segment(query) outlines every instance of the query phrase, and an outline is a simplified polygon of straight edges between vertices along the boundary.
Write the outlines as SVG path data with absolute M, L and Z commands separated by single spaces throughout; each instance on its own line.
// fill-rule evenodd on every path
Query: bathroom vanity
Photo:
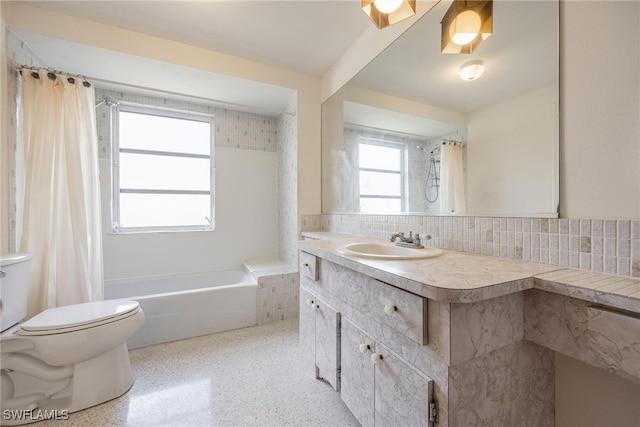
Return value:
M 334 238 L 300 242 L 300 339 L 312 362 L 316 377 L 324 379 L 339 393 L 347 406 L 363 426 L 384 425 L 461 426 L 554 426 L 554 352 L 559 352 L 640 383 L 640 280 L 446 250 L 437 258 L 410 260 L 381 260 L 350 256 L 338 251 L 348 242 L 368 240 L 355 237 L 345 239 Z

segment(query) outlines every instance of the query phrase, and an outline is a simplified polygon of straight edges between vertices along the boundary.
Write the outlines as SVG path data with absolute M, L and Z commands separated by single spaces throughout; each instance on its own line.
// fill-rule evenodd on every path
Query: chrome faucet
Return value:
M 421 239 L 418 233 L 414 236 L 412 231 L 409 232 L 409 237 L 405 237 L 403 232 L 400 231 L 391 235 L 391 241 L 395 242 L 396 246 L 403 246 L 408 248 L 412 248 L 421 249 L 425 247 L 422 244 L 422 240 L 429 240 L 432 238 L 427 233 L 427 237 Z M 396 242 L 396 238 L 400 238 L 400 242 Z
M 405 238 L 404 232 L 400 232 L 392 234 L 390 241 L 395 243 L 397 246 L 401 246 L 415 248 L 423 248 L 423 247 L 419 233 L 417 233 L 414 237 L 411 230 L 409 236 Z M 427 235 L 427 241 L 432 237 Z M 400 240 L 398 243 L 396 240 L 398 237 Z
M 398 238 L 398 236 L 401 240 L 405 239 L 404 234 L 404 232 L 393 233 L 390 239 L 391 242 L 395 242 L 396 238 Z

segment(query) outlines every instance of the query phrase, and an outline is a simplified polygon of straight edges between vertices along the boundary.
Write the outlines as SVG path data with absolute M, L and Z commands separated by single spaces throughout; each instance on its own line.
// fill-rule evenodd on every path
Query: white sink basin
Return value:
M 442 254 L 442 250 L 436 248 L 428 247 L 421 249 L 402 247 L 389 243 L 351 243 L 337 249 L 338 253 L 347 255 L 367 258 L 400 260 L 403 259 L 422 259 L 436 257 Z

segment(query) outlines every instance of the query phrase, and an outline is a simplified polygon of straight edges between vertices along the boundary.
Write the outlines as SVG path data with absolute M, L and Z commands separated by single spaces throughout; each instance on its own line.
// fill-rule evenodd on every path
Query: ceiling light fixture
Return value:
M 466 54 L 471 53 L 487 38 L 492 34 L 492 18 L 493 0 L 488 0 L 476 1 L 454 0 L 444 17 L 441 23 L 441 53 Z
M 465 63 L 459 68 L 459 74 L 460 78 L 466 81 L 470 81 L 475 80 L 483 74 L 485 69 L 483 64 L 481 60 L 473 60 Z
M 382 29 L 386 27 L 394 24 L 415 14 L 416 4 L 416 0 L 361 0 L 362 9 L 367 15 L 378 29 Z

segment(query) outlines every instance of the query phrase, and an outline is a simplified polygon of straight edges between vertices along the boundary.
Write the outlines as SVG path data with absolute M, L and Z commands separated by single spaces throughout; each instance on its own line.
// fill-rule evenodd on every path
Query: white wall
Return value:
M 540 214 L 554 214 L 558 208 L 556 196 L 557 178 L 555 171 L 557 167 L 557 89 L 556 85 L 550 85 L 476 111 L 468 115 L 467 174 L 467 211 L 479 215 L 512 214 L 518 216 L 536 216 Z
M 298 173 L 298 214 L 320 213 L 320 78 L 177 42 L 45 10 L 32 7 L 20 2 L 12 2 L 7 5 L 6 23 L 14 29 L 77 43 L 193 68 L 293 89 L 297 91 L 297 120 L 298 144 L 297 151 Z
M 562 0 L 561 5 L 561 164 L 560 217 L 581 218 L 640 219 L 640 1 L 574 1 Z M 593 425 L 609 425 L 613 426 L 640 425 L 640 415 L 637 410 L 640 399 L 640 389 L 627 381 L 571 359 L 556 357 L 556 403 L 556 427 L 572 427 L 583 426 L 583 420 L 597 421 Z M 624 405 L 620 408 L 619 402 L 633 402 Z
M 580 218 L 640 219 L 640 1 L 561 1 L 561 196 L 560 213 L 562 217 Z
M 182 232 L 164 233 L 108 234 L 104 237 L 104 280 L 155 275 L 173 274 L 234 268 L 240 268 L 242 261 L 249 258 L 272 257 L 277 256 L 277 153 L 215 147 L 216 176 L 216 224 L 216 230 L 211 232 Z M 109 212 L 110 178 L 103 173 L 110 170 L 109 160 L 102 159 L 100 166 L 102 171 L 101 184 L 103 212 Z M 108 215 L 104 215 L 104 221 L 108 222 Z M 106 222 L 104 228 L 109 228 Z

